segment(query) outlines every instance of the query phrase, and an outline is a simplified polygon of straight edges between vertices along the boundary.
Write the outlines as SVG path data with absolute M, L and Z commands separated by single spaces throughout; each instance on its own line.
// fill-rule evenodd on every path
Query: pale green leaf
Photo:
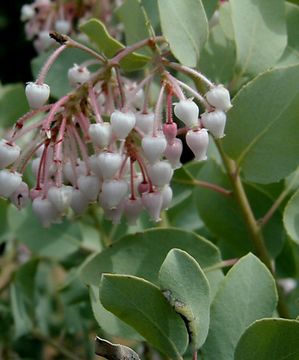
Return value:
M 127 45 L 131 45 L 150 36 L 149 32 L 147 28 L 146 20 L 145 15 L 140 4 L 140 0 L 127 0 L 117 9 L 116 14 L 120 19 L 120 20 L 124 25 L 125 36 Z M 148 48 L 142 48 L 139 52 L 146 55 L 151 55 L 151 50 Z
M 299 65 L 270 70 L 262 74 L 243 87 L 233 100 L 233 107 L 228 114 L 228 123 L 226 129 L 226 136 L 223 141 L 225 150 L 237 163 L 241 168 L 246 179 L 258 183 L 269 183 L 278 181 L 296 169 L 298 165 L 299 147 L 299 124 L 298 120 L 299 106 Z
M 175 57 L 184 65 L 195 67 L 200 57 L 200 51 L 207 39 L 208 35 L 208 24 L 206 15 L 201 0 L 190 0 L 186 1 L 178 0 L 158 0 L 158 4 L 161 24 L 163 34 L 169 42 L 170 48 Z
M 281 319 L 276 319 L 264 319 L 256 321 L 246 329 L 239 341 L 235 353 L 235 360 L 284 360 L 299 360 L 299 322 L 295 320 Z
M 285 228 L 288 234 L 294 242 L 295 241 L 298 245 L 299 243 L 299 190 L 297 190 L 297 191 L 291 198 L 288 202 L 284 210 L 284 212 L 283 219 Z
M 187 320 L 188 331 L 194 350 L 198 350 L 203 344 L 207 336 L 209 328 L 210 306 L 210 292 L 208 280 L 196 260 L 186 252 L 178 249 L 172 249 L 167 255 L 159 271 L 159 285 L 165 296 L 174 308 L 176 312 L 183 316 Z
M 80 26 L 80 30 L 86 34 L 89 38 L 91 42 L 95 44 L 100 51 L 108 58 L 112 58 L 117 53 L 121 50 L 125 48 L 125 46 L 109 34 L 104 24 L 100 20 L 94 19 L 90 19 L 85 23 Z M 148 57 L 135 53 L 131 53 L 123 59 L 120 63 L 121 67 L 125 70 L 130 71 L 139 69 L 145 66 L 149 59 Z
M 245 330 L 253 321 L 266 317 L 271 317 L 276 307 L 277 301 L 277 293 L 274 280 L 270 272 L 262 262 L 252 254 L 249 254 L 239 260 L 227 274 L 220 286 L 212 303 L 210 311 L 210 328 L 208 337 L 202 349 L 206 360 L 233 360 L 235 348 L 242 334 Z
M 162 294 L 158 287 L 143 279 L 132 276 L 124 275 L 103 274 L 100 287 L 100 299 L 105 308 L 110 311 L 137 330 L 147 341 L 167 356 L 173 359 L 181 359 L 180 355 L 185 352 L 188 344 L 188 333 L 183 320 L 174 310 Z
M 276 63 L 281 56 L 287 44 L 287 34 L 286 30 L 284 0 L 272 0 L 270 5 L 266 0 L 257 0 L 253 1 L 243 0 L 230 0 L 237 52 L 237 58 L 240 74 L 244 74 L 255 75 L 267 69 Z
M 12 126 L 18 119 L 20 117 L 29 110 L 29 108 L 25 94 L 25 88 L 23 84 L 10 84 L 8 85 L 0 86 L 0 128 L 6 128 Z M 15 105 L 18 104 L 18 106 Z

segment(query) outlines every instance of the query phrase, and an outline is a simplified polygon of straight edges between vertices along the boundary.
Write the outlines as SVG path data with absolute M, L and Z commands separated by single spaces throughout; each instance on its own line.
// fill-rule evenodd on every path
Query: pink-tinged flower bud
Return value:
M 126 181 L 122 180 L 105 180 L 103 183 L 102 187 L 102 191 L 100 196 L 100 200 L 103 204 L 103 207 L 105 207 L 109 209 L 117 208 L 122 201 L 124 199 L 128 192 L 128 184 Z
M 143 205 L 141 200 L 140 198 L 132 199 L 129 198 L 124 201 L 124 214 L 129 225 L 136 225 L 136 223 L 143 209 Z
M 85 67 L 81 67 L 76 64 L 74 64 L 74 66 L 68 70 L 68 78 L 70 83 L 72 87 L 76 87 L 81 85 L 85 82 L 89 80 L 90 76 L 90 74 L 89 70 Z
M 35 109 L 37 109 L 43 106 L 47 101 L 50 95 L 50 89 L 48 85 L 46 84 L 37 84 L 32 82 L 28 82 L 26 86 L 25 91 L 28 103 L 29 103 L 30 108 Z
M 152 164 L 158 161 L 162 156 L 166 148 L 167 144 L 167 142 L 164 136 L 154 136 L 146 135 L 148 136 L 144 136 L 141 143 L 145 158 L 147 159 L 150 164 Z
M 162 195 L 160 192 L 149 192 L 147 193 L 143 193 L 141 198 L 143 206 L 144 206 L 153 221 L 157 222 L 161 220 L 160 216 L 162 205 L 163 200 Z
M 154 113 L 146 113 L 148 114 L 141 113 L 137 113 L 136 116 L 136 125 L 144 134 L 148 134 L 153 131 L 154 121 L 154 117 L 155 117 Z
M 11 202 L 16 206 L 19 210 L 26 206 L 29 200 L 29 190 L 28 186 L 25 182 L 21 182 L 21 183 L 18 187 L 12 194 L 10 197 Z
M 35 16 L 35 12 L 32 6 L 27 4 L 26 4 L 21 7 L 21 21 L 25 22 L 26 21 L 30 20 Z
M 206 112 L 202 114 L 201 115 L 201 121 L 204 127 L 208 129 L 211 134 L 216 138 L 221 138 L 225 136 L 224 131 L 226 123 L 226 115 L 224 111 L 218 110 L 217 110 L 210 112 Z
M 40 197 L 42 193 L 42 189 L 40 189 L 32 188 L 30 191 L 30 197 L 32 201 L 38 197 Z
M 160 188 L 170 183 L 171 179 L 173 175 L 173 170 L 171 166 L 168 161 L 159 161 L 154 164 L 149 166 L 148 169 L 149 176 L 152 182 L 152 184 Z
M 166 148 L 164 152 L 164 155 L 171 165 L 173 169 L 177 169 L 181 167 L 180 159 L 183 149 L 182 141 L 180 139 L 176 138 L 173 142 L 174 143 L 170 144 L 168 143 Z
M 149 184 L 147 182 L 143 182 L 143 181 L 139 183 L 138 188 L 138 192 L 141 196 L 144 192 L 145 193 L 149 191 Z
M 75 214 L 80 215 L 84 213 L 88 207 L 89 201 L 83 193 L 78 189 L 74 189 L 72 193 L 71 199 L 70 206 L 75 213 Z
M 107 148 L 111 140 L 112 132 L 111 126 L 109 122 L 104 122 L 102 123 L 91 124 L 89 128 L 89 135 L 91 140 L 94 145 L 99 147 L 102 148 Z
M 230 95 L 228 90 L 222 85 L 217 85 L 209 90 L 206 94 L 206 98 L 210 105 L 214 107 L 218 110 L 228 111 L 232 106 L 231 102 L 230 101 Z
M 168 143 L 171 144 L 173 143 L 176 137 L 177 133 L 177 124 L 173 122 L 174 123 L 165 123 L 163 126 L 163 132 Z
M 64 185 L 60 187 L 53 186 L 55 187 L 51 187 L 48 191 L 48 199 L 59 213 L 63 213 L 69 208 L 71 201 L 73 188 L 70 186 L 66 186 Z
M 55 23 L 55 30 L 60 33 L 63 34 L 68 34 L 70 32 L 71 28 L 71 23 L 69 21 L 65 20 L 57 20 Z
M 16 161 L 19 157 L 21 152 L 19 147 L 15 144 L 11 144 L 4 139 L 3 138 L 0 142 L 0 168 L 4 168 L 10 165 Z
M 171 203 L 172 202 L 173 194 L 172 188 L 169 186 L 165 186 L 162 190 L 161 192 L 163 201 L 162 202 L 162 210 L 167 210 Z
M 180 119 L 188 128 L 192 128 L 198 125 L 199 108 L 198 108 L 197 104 L 190 99 L 186 99 L 188 100 L 180 100 L 178 104 L 177 102 L 174 107 L 174 112 L 178 119 Z
M 111 115 L 110 121 L 113 133 L 115 134 L 118 139 L 123 140 L 125 139 L 134 127 L 136 122 L 135 114 L 132 112 L 126 112 L 126 113 L 116 110 Z
M 97 176 L 91 175 L 85 176 L 87 175 L 80 175 L 78 179 L 78 185 L 79 189 L 85 196 L 89 201 L 96 201 L 97 198 L 100 190 L 100 182 Z
M 10 196 L 15 192 L 22 182 L 22 175 L 16 172 L 12 172 L 6 169 L 2 169 L 4 170 L 0 170 L 0 196 L 7 198 Z
M 192 131 L 194 130 L 189 130 L 186 135 L 186 140 L 187 144 L 194 154 L 195 156 L 195 160 L 199 161 L 206 160 L 207 158 L 206 154 L 209 142 L 209 136 L 207 130 L 203 128 L 204 129 Z
M 98 165 L 101 171 L 103 179 L 112 179 L 116 174 L 119 170 L 122 162 L 123 161 L 122 156 L 118 153 L 106 152 L 104 152 L 98 155 Z
M 32 203 L 32 207 L 33 211 L 43 226 L 44 227 L 48 227 L 52 224 L 51 223 L 57 220 L 58 216 L 57 210 L 55 208 L 52 204 L 47 198 L 38 197 L 34 199 Z

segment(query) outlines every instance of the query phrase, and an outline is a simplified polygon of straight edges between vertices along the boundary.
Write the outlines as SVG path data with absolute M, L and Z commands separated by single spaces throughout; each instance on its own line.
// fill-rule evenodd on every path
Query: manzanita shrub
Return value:
M 27 38 L 32 41 L 38 54 L 32 61 L 33 80 L 24 85 L 11 83 L 0 88 L 0 213 L 1 268 L 0 279 L 0 359 L 91 359 L 101 357 L 114 360 L 137 359 L 272 360 L 299 359 L 298 287 L 299 255 L 299 71 L 299 2 L 279 0 L 186 0 L 62 1 L 36 0 L 31 4 L 25 4 L 20 11 Z

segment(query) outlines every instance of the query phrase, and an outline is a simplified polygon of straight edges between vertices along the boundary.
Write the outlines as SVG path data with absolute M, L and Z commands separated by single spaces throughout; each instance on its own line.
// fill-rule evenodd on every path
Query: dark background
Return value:
M 7 83 L 22 82 L 30 81 L 32 78 L 30 67 L 30 61 L 36 54 L 31 44 L 31 42 L 26 40 L 24 30 L 24 24 L 20 19 L 20 10 L 23 4 L 30 3 L 30 0 L 9 0 L 5 1 L 1 0 L 0 5 L 0 80 L 3 84 Z

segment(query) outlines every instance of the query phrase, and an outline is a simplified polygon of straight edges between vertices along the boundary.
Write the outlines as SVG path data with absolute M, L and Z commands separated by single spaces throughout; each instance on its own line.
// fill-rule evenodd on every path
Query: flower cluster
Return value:
M 78 40 L 86 40 L 85 35 L 79 31 L 79 24 L 93 17 L 98 18 L 106 24 L 110 23 L 113 10 L 119 3 L 119 1 L 96 0 L 74 1 L 69 0 L 65 1 L 52 0 L 34 0 L 33 4 L 26 4 L 21 7 L 21 19 L 25 24 L 25 32 L 28 40 L 33 40 L 34 47 L 39 53 L 53 47 L 55 41 L 49 37 L 49 32 L 56 31 L 59 33 L 68 34 L 73 36 L 77 36 Z
M 209 133 L 216 138 L 223 138 L 226 119 L 226 112 L 231 106 L 229 92 L 221 85 L 215 85 L 200 73 L 192 69 L 161 58 L 159 66 L 154 66 L 147 76 L 139 82 L 133 82 L 121 74 L 118 63 L 129 51 L 125 49 L 111 60 L 101 65 L 98 70 L 92 73 L 86 64 L 74 65 L 68 72 L 68 78 L 74 90 L 54 103 L 46 105 L 50 92 L 50 87 L 43 82 L 50 65 L 67 45 L 63 45 L 52 56 L 45 66 L 36 82 L 26 84 L 26 96 L 32 110 L 17 121 L 14 129 L 9 136 L 0 142 L 0 196 L 8 198 L 20 209 L 31 199 L 34 212 L 45 227 L 58 221 L 71 209 L 76 214 L 82 214 L 91 202 L 99 203 L 108 219 L 118 224 L 123 214 L 129 224 L 134 224 L 142 212 L 146 211 L 153 221 L 159 221 L 161 211 L 168 208 L 172 199 L 172 191 L 170 183 L 174 170 L 181 166 L 180 162 L 183 146 L 181 140 L 177 136 L 178 132 L 186 134 L 186 141 L 198 161 L 205 160 L 209 141 Z M 204 96 L 171 74 L 167 68 L 200 78 L 208 90 Z M 23 179 L 23 173 L 30 163 L 36 183 L 30 191 L 28 185 Z M 151 85 L 154 81 L 160 85 L 159 95 L 151 102 Z M 22 148 L 18 145 L 22 137 L 28 139 L 31 133 L 30 141 Z M 186 98 L 184 91 L 190 94 L 194 98 Z

